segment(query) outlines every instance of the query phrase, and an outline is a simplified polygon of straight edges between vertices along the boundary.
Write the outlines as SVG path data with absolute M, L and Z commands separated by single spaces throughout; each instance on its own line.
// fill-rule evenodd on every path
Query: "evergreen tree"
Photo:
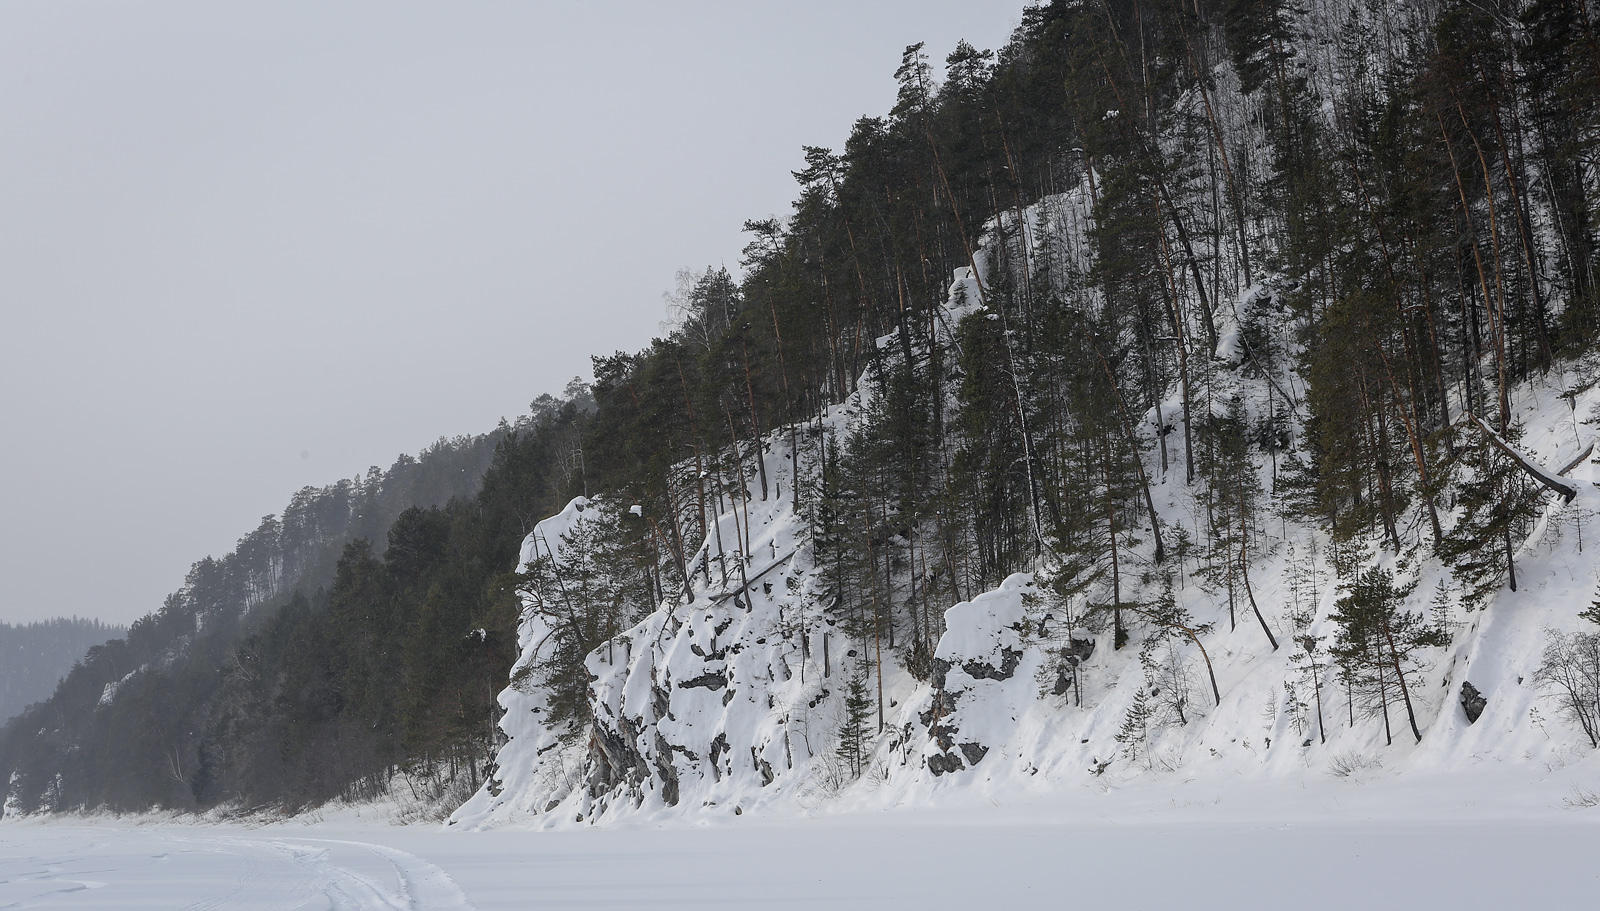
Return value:
M 1540 498 L 1523 473 L 1484 439 L 1476 445 L 1461 449 L 1458 460 L 1457 507 L 1461 515 L 1439 548 L 1440 556 L 1449 563 L 1469 606 L 1480 606 L 1504 585 L 1517 590 L 1514 555 L 1517 545 L 1527 536 L 1538 509 Z M 1515 427 L 1509 439 L 1518 439 Z
M 854 778 L 859 778 L 863 772 L 870 755 L 871 736 L 869 727 L 872 708 L 872 702 L 868 688 L 866 666 L 863 661 L 856 661 L 853 665 L 846 687 L 843 705 L 844 712 L 839 729 L 838 742 L 835 752 Z
M 1382 716 L 1387 744 L 1392 742 L 1389 707 L 1397 694 L 1404 704 L 1411 730 L 1419 743 L 1422 737 L 1411 696 L 1413 685 L 1408 678 L 1417 673 L 1421 649 L 1448 644 L 1444 632 L 1426 622 L 1422 614 L 1402 609 L 1415 584 L 1398 585 L 1388 570 L 1367 569 L 1345 586 L 1347 594 L 1339 599 L 1331 618 L 1340 628 L 1330 653 L 1352 686 L 1352 695 L 1362 697 L 1366 708 Z

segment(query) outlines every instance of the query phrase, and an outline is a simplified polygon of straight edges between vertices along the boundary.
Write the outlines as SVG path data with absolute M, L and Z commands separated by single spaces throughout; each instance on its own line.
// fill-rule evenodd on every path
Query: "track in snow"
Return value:
M 294 836 L 267 838 L 218 833 L 202 828 L 168 827 L 61 827 L 0 829 L 0 911 L 91 909 L 181 909 L 195 911 L 472 911 L 472 906 L 450 877 L 437 867 L 402 850 L 362 842 Z

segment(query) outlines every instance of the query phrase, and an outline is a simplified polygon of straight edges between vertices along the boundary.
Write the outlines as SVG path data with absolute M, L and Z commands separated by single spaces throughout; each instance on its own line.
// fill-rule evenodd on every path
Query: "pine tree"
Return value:
M 1416 673 L 1420 649 L 1443 646 L 1449 641 L 1442 631 L 1428 623 L 1421 614 L 1402 609 L 1415 584 L 1397 585 L 1389 570 L 1368 569 L 1346 585 L 1347 594 L 1338 600 L 1331 618 L 1340 628 L 1330 654 L 1349 678 L 1353 694 L 1363 696 L 1368 709 L 1375 708 L 1384 720 L 1386 742 L 1392 743 L 1388 706 L 1396 693 L 1402 699 L 1413 735 L 1419 743 L 1422 737 L 1411 696 L 1412 685 L 1407 679 Z
M 844 713 L 838 733 L 838 744 L 835 753 L 850 771 L 852 778 L 859 778 L 869 757 L 871 716 L 873 704 L 869 691 L 865 662 L 855 661 L 845 690 Z
M 1526 537 L 1539 505 L 1538 491 L 1529 484 L 1525 475 L 1487 441 L 1462 449 L 1456 468 L 1458 480 L 1457 507 L 1461 515 L 1439 548 L 1440 556 L 1451 564 L 1453 574 L 1464 590 L 1464 604 L 1479 607 L 1504 584 L 1514 592 L 1517 588 L 1514 554 L 1518 544 Z M 1514 442 L 1519 434 L 1515 427 L 1509 437 Z

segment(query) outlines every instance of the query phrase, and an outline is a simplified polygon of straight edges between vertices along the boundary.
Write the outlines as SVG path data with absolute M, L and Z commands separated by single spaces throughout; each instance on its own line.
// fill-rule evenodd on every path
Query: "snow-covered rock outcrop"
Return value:
M 549 635 L 547 621 L 530 605 L 523 619 L 515 683 L 501 695 L 508 737 L 493 781 L 455 814 L 454 822 L 475 827 L 513 822 L 540 826 L 829 806 L 888 806 L 956 800 L 958 794 L 1018 794 L 1246 779 L 1430 774 L 1494 761 L 1547 769 L 1592 760 L 1532 681 L 1549 630 L 1579 629 L 1578 612 L 1594 599 L 1600 531 L 1600 465 L 1580 456 L 1593 442 L 1592 418 L 1600 412 L 1600 384 L 1561 398 L 1570 381 L 1554 375 L 1516 390 L 1520 448 L 1578 490 L 1571 503 L 1550 494 L 1537 525 L 1517 552 L 1518 591 L 1500 591 L 1483 610 L 1464 610 L 1446 566 L 1427 551 L 1335 544 L 1324 531 L 1275 511 L 1261 522 L 1250 550 L 1249 581 L 1261 624 L 1241 594 L 1234 599 L 1175 543 L 1202 538 L 1203 497 L 1159 450 L 1173 446 L 1182 417 L 1176 394 L 1139 422 L 1153 502 L 1170 550 L 1157 574 L 1148 539 L 1124 554 L 1123 601 L 1167 599 L 1188 615 L 1192 638 L 1125 611 L 1130 639 L 1120 650 L 1104 621 L 1085 622 L 1090 603 L 1112 600 L 1104 584 L 1061 600 L 1045 592 L 1048 562 L 948 608 L 926 680 L 907 672 L 903 651 L 850 639 L 829 607 L 807 536 L 807 518 L 793 503 L 797 439 L 802 463 L 817 433 L 847 433 L 865 409 L 870 384 L 814 425 L 771 433 L 761 454 L 775 493 L 762 497 L 752 478 L 747 515 L 723 513 L 696 558 L 748 534 L 750 555 L 743 561 L 727 547 L 724 573 L 698 576 L 692 601 L 664 604 L 588 658 L 593 725 L 574 740 L 545 726 L 543 697 L 527 680 Z M 1431 650 L 1411 695 L 1423 737 L 1417 744 L 1398 714 L 1386 728 L 1346 693 L 1326 657 L 1307 658 L 1300 637 L 1332 642 L 1338 588 L 1335 554 L 1347 567 L 1386 569 L 1414 586 L 1406 609 L 1429 615 L 1452 633 L 1449 646 Z M 1305 390 L 1299 377 L 1247 369 L 1240 324 L 1273 319 L 1270 281 L 1217 309 L 1219 343 L 1209 397 L 1196 407 L 1258 419 Z M 846 668 L 874 646 L 882 652 L 883 679 L 871 681 L 874 742 L 868 767 L 859 779 L 842 769 L 836 751 L 845 714 Z M 524 561 L 542 552 L 557 559 L 591 504 L 580 499 L 538 526 L 524 545 Z M 1022 221 L 1030 231 L 1087 217 L 1081 191 L 1042 201 Z M 963 268 L 954 275 L 943 323 L 985 315 L 978 282 Z M 1262 453 L 1255 468 L 1268 491 L 1279 458 Z M 1047 250 L 1049 237 L 1029 237 L 1036 250 Z M 1289 450 L 1303 430 L 1291 422 Z M 1058 243 L 1061 257 L 1081 255 Z

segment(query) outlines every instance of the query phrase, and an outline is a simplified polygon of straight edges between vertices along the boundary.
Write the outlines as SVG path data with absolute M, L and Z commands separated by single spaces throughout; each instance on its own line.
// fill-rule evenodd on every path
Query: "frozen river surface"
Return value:
M 812 821 L 684 829 L 466 833 L 427 828 L 328 825 L 276 827 L 31 823 L 0 825 L 0 909 L 494 909 L 885 908 L 950 909 L 1279 907 L 1306 908 L 1586 908 L 1600 892 L 1600 829 L 1588 824 L 1471 822 L 1447 825 L 1369 824 L 1256 825 L 967 822 L 945 818 L 900 817 L 887 820 Z

